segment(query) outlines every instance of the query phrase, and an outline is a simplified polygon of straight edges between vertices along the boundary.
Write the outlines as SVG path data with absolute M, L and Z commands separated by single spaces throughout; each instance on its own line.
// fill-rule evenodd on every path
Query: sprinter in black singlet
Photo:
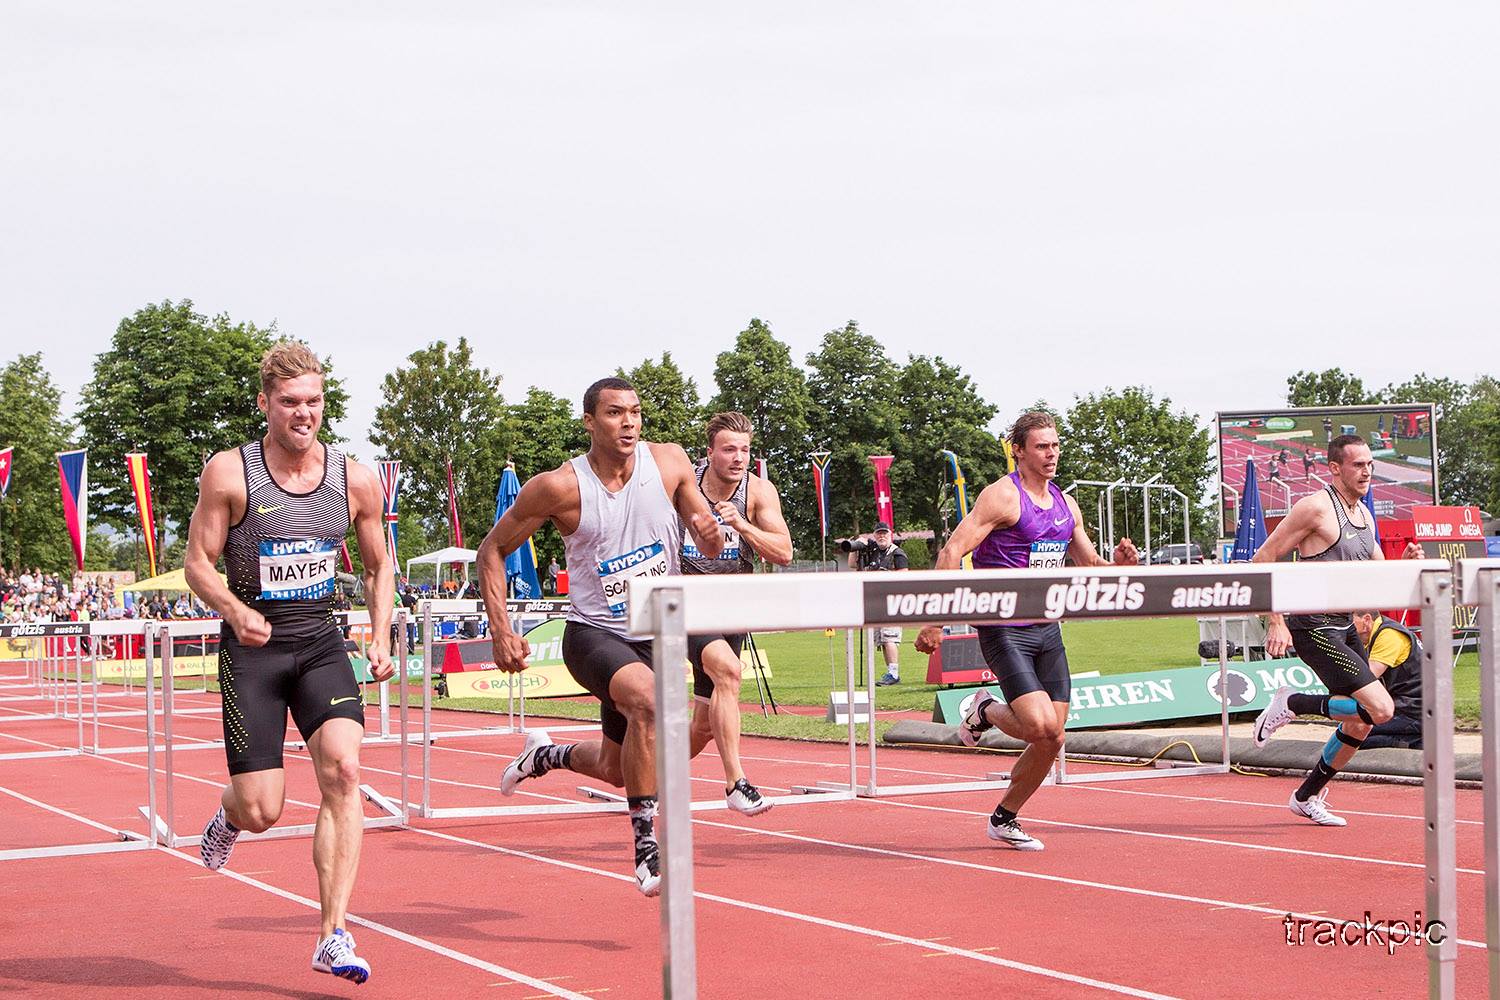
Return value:
M 371 615 L 370 669 L 377 681 L 391 677 L 391 564 L 385 545 L 380 486 L 374 473 L 317 440 L 323 409 L 323 373 L 317 357 L 303 344 L 284 340 L 262 358 L 259 407 L 267 417 L 266 438 L 213 456 L 201 476 L 199 499 L 190 526 L 184 569 L 193 592 L 223 617 L 219 664 L 224 737 L 230 777 L 219 808 L 204 830 L 200 848 L 205 865 L 214 870 L 226 864 L 240 831 L 263 832 L 279 819 L 286 794 L 282 752 L 288 709 L 312 757 L 322 798 L 313 840 L 323 919 L 312 968 L 362 984 L 371 971 L 345 928 L 345 915 L 357 870 L 363 827 L 358 765 L 364 718 L 362 694 L 332 612 L 340 547 L 351 522 L 356 527 Z M 222 553 L 228 584 L 214 570 Z

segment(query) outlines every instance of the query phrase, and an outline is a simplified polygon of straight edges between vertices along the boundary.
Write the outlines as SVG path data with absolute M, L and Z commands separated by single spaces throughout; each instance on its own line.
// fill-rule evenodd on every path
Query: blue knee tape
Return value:
M 1329 716 L 1358 716 L 1359 704 L 1354 698 L 1345 696 L 1335 696 L 1329 698 L 1328 705 Z
M 1336 730 L 1334 734 L 1329 739 L 1325 745 L 1322 752 L 1322 759 L 1323 763 L 1331 768 L 1336 755 L 1343 744 L 1339 738 L 1340 730 Z

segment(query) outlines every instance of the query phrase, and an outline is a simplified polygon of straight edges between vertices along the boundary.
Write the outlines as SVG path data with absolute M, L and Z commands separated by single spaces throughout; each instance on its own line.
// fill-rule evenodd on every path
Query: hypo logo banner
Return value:
M 1195 574 L 1107 573 L 1096 576 L 1081 575 L 1060 579 L 1050 574 L 1042 578 L 985 581 L 956 579 L 953 583 L 909 581 L 887 577 L 863 583 L 865 624 L 871 625 L 966 621 L 972 623 L 1015 621 L 1055 621 L 1065 618 L 1110 617 L 1182 613 L 1187 611 L 1252 613 L 1272 610 L 1271 579 L 1268 573 L 1218 579 Z

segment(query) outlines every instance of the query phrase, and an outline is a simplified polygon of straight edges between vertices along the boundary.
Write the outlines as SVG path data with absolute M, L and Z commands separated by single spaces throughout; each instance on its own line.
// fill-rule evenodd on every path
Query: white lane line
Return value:
M 1282 909 L 1274 909 L 1258 904 L 1249 904 L 1172 892 L 1120 885 L 1020 869 L 1013 869 L 953 859 L 761 829 L 757 831 L 764 836 L 844 849 L 849 851 L 910 860 L 921 860 L 934 864 L 1074 886 L 1207 906 L 1213 909 L 1224 909 L 1273 915 L 1276 919 L 1288 916 L 1312 919 L 1312 914 Z M 695 818 L 695 824 L 737 831 L 746 827 Z M 1483 942 L 1459 939 L 1460 944 L 1477 948 L 1487 947 Z
M 873 938 L 893 944 L 901 944 L 927 951 L 935 950 L 947 954 L 1052 979 L 1146 1000 L 1174 1000 L 1166 995 L 977 952 L 905 935 L 699 891 L 694 898 Z M 416 829 L 415 833 L 527 860 L 534 861 L 592 875 L 633 883 L 635 877 L 464 838 L 432 830 Z

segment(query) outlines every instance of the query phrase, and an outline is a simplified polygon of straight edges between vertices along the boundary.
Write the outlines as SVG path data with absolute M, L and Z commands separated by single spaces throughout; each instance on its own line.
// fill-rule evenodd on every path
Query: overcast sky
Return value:
M 352 390 L 351 420 L 341 428 L 362 453 L 382 374 L 429 340 L 467 335 L 514 400 L 532 383 L 576 399 L 592 378 L 668 349 L 709 395 L 714 357 L 756 315 L 803 358 L 827 330 L 855 318 L 897 358 L 934 351 L 965 367 L 1006 418 L 1039 395 L 1063 407 L 1078 393 L 1143 382 L 1195 413 L 1281 404 L 1286 373 L 1301 367 L 1351 366 L 1376 386 L 1418 370 L 1465 378 L 1491 370 L 1499 302 L 1500 9 L 1494 3 L 550 3 L 173 4 L 7 3 L 0 13 L 0 361 L 40 349 L 72 406 L 119 320 L 147 302 L 190 297 L 201 311 L 277 326 L 331 355 Z

